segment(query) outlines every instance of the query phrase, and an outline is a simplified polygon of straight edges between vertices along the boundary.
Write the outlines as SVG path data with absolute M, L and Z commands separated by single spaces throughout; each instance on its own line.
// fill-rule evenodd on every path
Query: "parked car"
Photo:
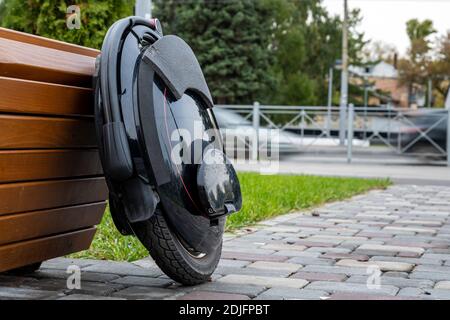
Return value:
M 263 154 L 267 154 L 270 158 L 270 150 L 277 150 L 280 156 L 304 151 L 308 146 L 325 147 L 334 147 L 339 145 L 339 139 L 335 138 L 331 138 L 314 136 L 302 136 L 293 132 L 285 131 L 264 127 L 260 127 L 258 131 L 260 150 Z M 233 110 L 221 108 L 214 108 L 214 113 L 221 130 L 225 145 L 226 153 L 231 157 L 236 157 L 239 152 L 245 152 L 245 157 L 247 158 L 252 146 L 252 139 L 254 131 L 252 122 L 247 119 Z M 353 139 L 353 146 L 368 147 L 370 142 L 357 139 Z
M 234 156 L 236 152 L 251 152 L 252 140 L 254 131 L 252 122 L 241 115 L 229 109 L 215 108 L 214 110 L 214 114 L 221 129 L 226 151 L 229 156 Z M 302 137 L 296 134 L 284 131 L 277 130 L 264 127 L 260 127 L 258 131 L 260 150 L 263 152 L 269 152 L 269 149 L 275 150 L 278 149 L 279 154 L 285 154 L 299 152 L 303 146 L 301 142 Z
M 402 127 L 400 140 L 402 149 L 406 152 L 413 153 L 422 153 L 437 154 L 442 152 L 433 145 L 432 141 L 444 151 L 446 151 L 447 139 L 448 110 L 427 110 L 421 110 L 407 116 L 410 122 L 407 122 L 407 125 Z M 427 136 L 420 136 L 424 134 Z

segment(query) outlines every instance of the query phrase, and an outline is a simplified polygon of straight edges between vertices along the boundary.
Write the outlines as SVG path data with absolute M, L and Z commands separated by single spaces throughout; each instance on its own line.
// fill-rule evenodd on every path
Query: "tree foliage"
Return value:
M 434 30 L 433 22 L 430 20 L 419 21 L 418 19 L 410 19 L 412 20 L 407 21 L 406 31 L 409 38 L 412 42 L 417 41 L 422 41 L 422 42 L 427 39 L 430 35 L 436 32 L 435 28 Z
M 410 103 L 414 102 L 412 99 L 416 93 L 423 90 L 431 76 L 430 70 L 432 70 L 433 58 L 431 50 L 431 43 L 430 36 L 436 32 L 434 28 L 431 20 L 420 21 L 417 19 L 410 19 L 406 25 L 406 31 L 410 40 L 410 46 L 407 53 L 407 56 L 399 61 L 399 71 L 401 84 L 405 85 L 408 87 L 410 99 Z
M 395 65 L 399 54 L 396 46 L 394 45 L 385 43 L 381 41 L 372 41 L 364 48 L 363 53 L 363 59 L 365 64 L 373 65 L 378 63 L 384 61 L 390 64 Z
M 154 15 L 161 20 L 165 34 L 177 34 L 186 40 L 197 55 L 216 101 L 220 103 L 250 103 L 257 100 L 263 103 L 280 104 L 325 104 L 327 99 L 327 77 L 329 68 L 341 57 L 342 20 L 337 16 L 331 16 L 326 10 L 321 0 L 187 0 L 154 0 L 155 7 Z M 0 6 L 0 25 L 18 30 L 99 49 L 108 27 L 117 19 L 132 14 L 133 0 L 4 0 Z M 358 10 L 350 12 L 350 35 L 349 48 L 351 64 L 360 63 L 361 50 L 366 44 L 361 33 L 356 32 L 361 18 Z M 66 25 L 66 15 L 67 5 L 78 4 L 81 10 L 81 29 L 69 30 Z M 340 78 L 337 74 L 334 78 L 335 93 L 339 90 Z
M 276 59 L 276 63 L 273 69 L 278 79 L 277 87 L 270 98 L 271 102 L 278 104 L 304 104 L 308 105 L 325 104 L 327 99 L 327 76 L 329 70 L 341 56 L 342 48 L 342 22 L 338 16 L 330 16 L 319 0 L 307 0 L 303 1 L 289 0 L 272 0 L 278 2 L 280 6 L 284 7 L 275 18 L 275 27 L 272 46 Z M 359 10 L 353 10 L 349 16 L 349 48 L 350 62 L 359 64 L 361 50 L 366 43 L 363 34 L 357 32 L 357 26 L 361 20 Z M 338 88 L 341 80 L 336 75 L 333 88 Z
M 9 28 L 50 38 L 95 48 L 100 48 L 104 37 L 109 27 L 118 19 L 132 14 L 133 6 L 133 1 L 127 0 L 16 0 L 4 0 L 2 9 L 0 6 L 0 25 Z M 67 8 L 71 5 L 78 5 L 80 8 L 80 29 L 69 29 L 66 24 L 67 12 Z
M 232 1 L 197 0 L 181 2 L 177 0 L 161 0 L 156 2 L 155 16 L 162 20 L 164 32 L 181 36 L 193 49 L 201 65 L 213 95 L 218 103 L 250 103 L 266 91 L 273 84 L 273 79 L 267 71 L 273 62 L 272 56 L 268 48 L 271 35 L 270 30 L 270 23 L 271 13 L 268 8 L 265 1 L 244 0 Z
M 157 0 L 155 14 L 163 23 L 165 32 L 179 34 L 193 47 L 203 68 L 210 87 L 218 101 L 224 103 L 251 103 L 254 99 L 264 103 L 281 104 L 324 104 L 327 98 L 327 75 L 329 69 L 341 55 L 342 22 L 338 16 L 330 16 L 319 0 L 258 0 L 231 0 L 227 1 L 207 0 L 178 1 L 174 0 Z M 350 56 L 353 63 L 360 61 L 359 55 L 364 44 L 363 35 L 357 32 L 356 28 L 360 21 L 360 12 L 356 10 L 350 13 Z M 335 88 L 339 87 L 339 77 L 335 76 Z
M 434 88 L 437 94 L 437 98 L 438 102 L 437 105 L 443 105 L 447 94 L 449 93 L 450 87 L 450 31 L 448 31 L 446 35 L 443 36 L 438 39 L 437 50 L 437 57 L 431 64 L 429 68 L 429 72 L 433 80 Z

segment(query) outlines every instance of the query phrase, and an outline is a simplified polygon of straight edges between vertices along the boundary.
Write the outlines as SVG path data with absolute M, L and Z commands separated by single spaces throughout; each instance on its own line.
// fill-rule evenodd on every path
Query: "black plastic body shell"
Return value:
M 212 252 L 221 246 L 225 217 L 216 217 L 213 224 L 205 206 L 201 206 L 200 195 L 196 185 L 197 165 L 174 167 L 170 158 L 170 142 L 161 139 L 161 123 L 157 118 L 166 102 L 175 105 L 168 118 L 173 128 L 179 128 L 183 126 L 173 114 L 176 105 L 188 108 L 203 124 L 205 129 L 217 130 L 217 139 L 221 139 L 216 122 L 212 114 L 206 110 L 213 106 L 211 96 L 203 75 L 193 52 L 185 42 L 174 36 L 165 37 L 153 30 L 146 20 L 138 18 L 128 18 L 119 21 L 109 29 L 102 51 L 101 61 L 98 65 L 96 112 L 97 134 L 99 138 L 100 153 L 111 197 L 115 202 L 111 207 L 113 218 L 119 230 L 125 234 L 131 234 L 133 223 L 149 219 L 157 206 L 160 206 L 171 229 L 188 246 L 199 252 Z M 153 46 L 143 47 L 139 40 L 157 39 Z M 186 196 L 186 185 L 190 186 L 192 195 Z M 238 207 L 242 202 L 239 189 Z

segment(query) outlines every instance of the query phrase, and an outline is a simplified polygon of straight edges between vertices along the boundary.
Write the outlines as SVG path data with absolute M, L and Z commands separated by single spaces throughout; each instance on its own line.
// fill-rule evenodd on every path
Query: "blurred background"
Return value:
M 446 15 L 450 10 L 450 2 L 441 0 L 228 0 L 155 0 L 151 1 L 97 0 L 72 1 L 54 0 L 0 0 L 0 26 L 99 49 L 106 31 L 115 20 L 135 13 L 148 17 L 157 17 L 161 22 L 165 34 L 175 34 L 185 39 L 194 50 L 202 67 L 216 103 L 221 110 L 218 117 L 223 127 L 232 128 L 231 139 L 244 139 L 249 156 L 257 157 L 255 150 L 266 150 L 271 141 L 263 138 L 261 134 L 270 130 L 281 130 L 280 151 L 294 161 L 305 161 L 309 158 L 340 161 L 416 162 L 439 165 L 450 165 L 448 153 L 448 109 L 450 105 L 450 23 Z M 242 136 L 245 128 L 257 129 L 261 137 L 256 141 L 248 141 Z M 80 28 L 69 30 L 65 21 L 74 13 L 80 21 Z M 80 9 L 78 13 L 68 12 L 67 7 L 77 5 Z

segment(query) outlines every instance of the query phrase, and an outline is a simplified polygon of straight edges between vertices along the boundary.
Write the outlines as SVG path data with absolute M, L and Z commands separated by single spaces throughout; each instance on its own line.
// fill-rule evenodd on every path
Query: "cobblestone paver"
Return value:
M 24 276 L 0 275 L 0 299 L 159 299 L 234 299 L 238 300 L 259 299 L 450 299 L 450 187 L 420 186 L 402 185 L 358 196 L 348 200 L 323 206 L 310 212 L 296 213 L 281 216 L 225 236 L 222 260 L 210 282 L 194 287 L 184 287 L 172 281 L 160 271 L 150 258 L 132 263 L 58 258 L 45 262 L 38 272 Z M 68 289 L 66 283 L 68 275 L 66 271 L 69 265 L 78 265 L 81 269 L 81 289 Z

